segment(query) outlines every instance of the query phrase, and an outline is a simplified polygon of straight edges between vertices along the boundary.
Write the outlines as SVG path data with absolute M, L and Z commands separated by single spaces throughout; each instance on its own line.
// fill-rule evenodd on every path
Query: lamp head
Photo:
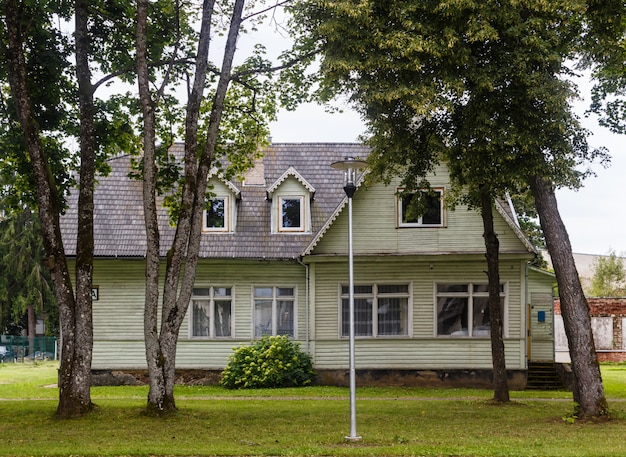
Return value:
M 367 167 L 367 162 L 353 157 L 346 157 L 344 160 L 335 162 L 331 164 L 331 168 L 344 171 L 344 190 L 349 198 L 352 198 L 356 190 L 356 179 L 358 170 Z

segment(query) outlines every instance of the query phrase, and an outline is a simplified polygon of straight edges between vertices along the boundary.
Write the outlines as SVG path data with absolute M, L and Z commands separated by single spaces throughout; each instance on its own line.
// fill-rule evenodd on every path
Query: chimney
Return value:
M 266 186 L 265 180 L 264 169 L 264 164 L 263 157 L 262 157 L 255 160 L 254 167 L 248 170 L 245 175 L 243 185 L 246 186 Z

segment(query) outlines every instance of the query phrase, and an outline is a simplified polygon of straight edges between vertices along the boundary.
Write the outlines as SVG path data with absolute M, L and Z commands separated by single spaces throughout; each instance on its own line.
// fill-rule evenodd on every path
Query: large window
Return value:
M 399 218 L 398 225 L 401 227 L 440 227 L 444 225 L 443 212 L 443 189 L 432 189 L 427 191 L 423 190 L 418 193 L 410 194 L 398 197 L 398 214 Z
M 254 287 L 254 336 L 257 338 L 267 335 L 286 335 L 295 337 L 295 288 L 291 287 Z
M 279 231 L 304 231 L 304 197 L 298 196 L 292 197 L 279 197 L 280 214 L 279 227 Z
M 209 200 L 203 216 L 203 231 L 217 231 L 226 232 L 230 230 L 229 223 L 229 199 L 226 195 L 221 197 L 214 197 Z
M 200 288 L 194 288 L 191 303 L 191 336 L 196 337 L 215 338 L 232 336 L 232 289 L 223 287 L 202 287 Z
M 490 317 L 488 301 L 488 284 L 436 284 L 437 336 L 490 337 Z M 500 285 L 500 298 L 501 308 L 504 316 L 506 297 L 506 285 Z
M 410 289 L 408 283 L 398 285 L 358 285 L 354 287 L 355 327 L 355 336 L 370 337 L 404 336 L 409 334 L 409 316 Z M 341 336 L 349 336 L 349 286 L 343 285 L 341 289 Z

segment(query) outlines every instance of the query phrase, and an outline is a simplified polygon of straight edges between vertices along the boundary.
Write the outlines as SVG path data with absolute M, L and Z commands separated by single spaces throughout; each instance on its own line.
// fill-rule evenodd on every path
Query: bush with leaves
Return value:
M 220 385 L 230 389 L 257 388 L 295 387 L 310 385 L 317 375 L 313 369 L 310 356 L 301 351 L 298 343 L 289 340 L 288 336 L 266 336 L 261 339 L 253 342 L 249 345 L 236 348 L 234 353 L 230 355 L 228 364 L 222 374 Z

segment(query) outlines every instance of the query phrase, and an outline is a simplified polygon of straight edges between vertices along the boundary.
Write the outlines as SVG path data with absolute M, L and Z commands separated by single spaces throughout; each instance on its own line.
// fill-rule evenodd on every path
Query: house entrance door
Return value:
M 539 293 L 532 293 L 528 312 L 529 330 L 528 357 L 529 361 L 537 362 L 538 361 L 554 361 L 554 316 L 553 299 L 551 294 Z

